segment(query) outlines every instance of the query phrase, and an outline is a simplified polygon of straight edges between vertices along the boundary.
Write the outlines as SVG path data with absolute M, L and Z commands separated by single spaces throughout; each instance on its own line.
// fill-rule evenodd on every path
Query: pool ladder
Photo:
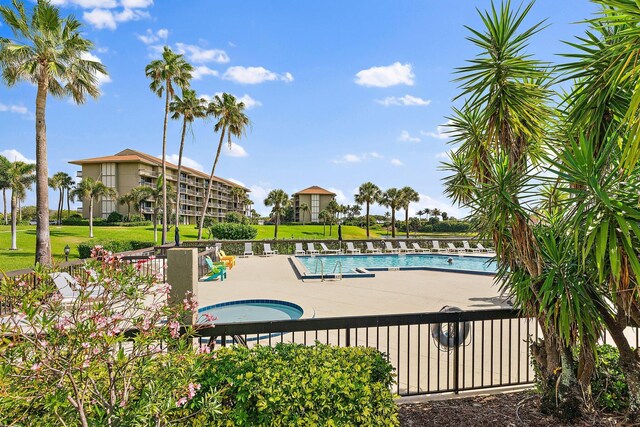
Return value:
M 340 261 L 338 261 L 334 267 L 333 271 L 334 277 L 335 277 L 339 280 L 342 280 L 342 262 Z M 335 275 L 336 270 L 339 266 L 339 271 L 338 275 Z
M 315 274 L 319 273 L 318 272 L 318 265 L 320 265 L 321 271 L 320 269 L 321 281 L 324 281 L 324 264 L 322 260 L 317 258 L 316 259 L 314 273 Z
M 314 270 L 314 274 L 318 274 L 318 266 L 320 266 L 320 275 L 321 281 L 325 281 L 324 268 L 324 264 L 322 260 L 320 259 L 316 259 L 315 267 Z M 342 262 L 338 261 L 334 267 L 332 274 L 339 280 L 342 280 L 343 277 L 342 272 Z M 335 272 L 339 268 L 338 273 L 336 276 Z

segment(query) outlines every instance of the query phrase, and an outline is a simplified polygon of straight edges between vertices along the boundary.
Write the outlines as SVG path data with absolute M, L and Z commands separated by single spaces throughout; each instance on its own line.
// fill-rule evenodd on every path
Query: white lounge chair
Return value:
M 62 304 L 72 304 L 80 296 L 80 292 L 78 289 L 78 283 L 75 278 L 68 273 L 64 272 L 57 272 L 49 274 L 51 277 L 59 292 L 62 297 Z M 85 293 L 91 300 L 99 297 L 104 293 L 104 289 L 99 284 L 86 289 Z
M 413 248 L 415 252 L 426 252 L 430 250 L 426 248 L 422 248 L 417 242 L 413 242 L 412 245 Z
M 480 251 L 480 249 L 470 247 L 469 242 L 467 241 L 463 241 L 463 247 L 465 252 L 479 253 Z
M 302 243 L 295 243 L 295 253 L 293 254 L 297 255 L 302 254 L 300 255 L 305 255 L 305 251 L 303 248 L 303 247 Z
M 243 256 L 253 256 L 254 254 L 252 247 L 252 243 L 248 242 L 247 241 L 244 245 L 244 251 Z
M 273 255 L 277 255 L 278 253 L 278 251 L 276 250 L 272 250 L 270 244 L 268 243 L 264 243 L 264 247 L 263 254 L 266 256 Z
M 464 248 L 460 248 L 456 247 L 450 242 L 447 243 L 449 253 L 450 252 L 454 252 L 458 253 L 466 251 L 465 250 Z
M 366 242 L 366 252 L 371 253 L 381 253 L 381 249 L 377 248 L 374 247 L 372 242 Z
M 346 243 L 347 247 L 347 252 L 350 253 L 357 254 L 361 253 L 360 249 L 355 248 L 353 242 L 348 242 Z
M 446 252 L 447 250 L 443 248 L 440 247 L 439 242 L 440 241 L 434 240 L 432 242 L 432 247 L 431 252 Z
M 386 241 L 385 243 L 384 241 L 385 247 L 384 251 L 387 252 L 395 253 L 399 253 L 400 249 L 398 248 L 394 248 L 391 242 Z
M 398 241 L 400 251 L 403 252 L 415 252 L 415 249 L 407 247 L 405 242 L 404 241 L 400 241 L 399 243 Z
M 319 254 L 319 251 L 315 249 L 315 245 L 312 243 L 307 243 L 307 254 L 313 255 L 314 254 Z
M 329 254 L 329 253 L 336 254 L 340 254 L 342 251 L 339 249 L 329 249 L 326 245 L 325 243 L 320 243 L 322 253 Z
M 476 245 L 479 250 L 479 251 L 484 252 L 494 252 L 494 249 L 492 248 L 486 248 L 480 243 L 479 243 Z

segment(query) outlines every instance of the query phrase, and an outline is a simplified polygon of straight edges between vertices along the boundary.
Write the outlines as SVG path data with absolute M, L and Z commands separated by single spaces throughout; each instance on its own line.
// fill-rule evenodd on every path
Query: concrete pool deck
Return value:
M 230 270 L 225 281 L 201 282 L 197 283 L 200 306 L 242 299 L 277 299 L 296 303 L 306 308 L 312 307 L 315 317 L 329 317 L 426 312 L 437 311 L 446 305 L 459 307 L 465 310 L 475 310 L 508 307 L 499 296 L 498 286 L 494 285 L 492 276 L 432 271 L 377 271 L 374 278 L 344 278 L 340 280 L 299 280 L 287 255 L 278 256 L 238 258 L 236 266 Z

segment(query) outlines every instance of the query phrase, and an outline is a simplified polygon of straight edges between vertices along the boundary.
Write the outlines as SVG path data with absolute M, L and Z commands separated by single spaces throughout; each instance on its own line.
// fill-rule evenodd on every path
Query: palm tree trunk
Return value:
M 43 71 L 38 82 L 36 101 L 36 210 L 37 219 L 36 232 L 36 239 L 35 262 L 46 265 L 51 265 L 51 252 L 49 226 L 48 174 L 47 148 L 46 127 L 46 104 L 49 84 L 47 74 Z
M 277 240 L 278 232 L 279 218 L 279 214 L 276 214 L 275 228 L 274 231 L 274 239 Z
M 163 176 L 162 189 L 163 196 L 162 205 L 163 210 L 162 219 L 162 244 L 166 244 L 167 226 L 167 186 L 166 163 L 166 137 L 168 117 L 169 107 L 169 81 L 167 80 L 165 87 L 165 109 L 163 129 L 162 156 L 162 172 Z
M 130 221 L 130 216 L 131 202 L 127 202 L 127 221 Z
M 61 224 L 63 207 L 64 201 L 64 188 L 61 187 L 60 189 L 58 205 L 57 212 L 57 220 L 58 224 Z
M 179 231 L 180 214 L 181 204 L 181 199 L 180 201 L 181 193 L 181 186 L 180 182 L 182 166 L 182 160 L 187 121 L 186 118 L 183 118 L 183 124 L 181 137 L 181 141 L 179 149 L 178 172 L 178 181 L 176 197 L 176 205 L 177 203 L 175 223 L 176 235 Z
M 410 237 L 409 226 L 409 217 L 408 206 L 407 209 L 405 211 L 405 221 L 406 233 L 406 237 L 408 238 Z
M 16 191 L 12 191 L 11 200 L 11 245 L 10 250 L 17 250 L 17 198 L 15 192 Z
M 7 208 L 6 189 L 3 189 L 3 212 L 4 224 L 6 225 L 8 224 L 7 209 Z
M 370 206 L 369 202 L 366 202 L 366 232 L 367 238 L 370 238 L 370 227 L 369 222 L 370 210 Z
M 394 238 L 396 237 L 395 230 L 395 210 L 393 207 L 391 210 L 392 216 L 391 218 L 392 238 Z
M 157 242 L 157 214 L 154 213 L 153 216 L 153 222 L 154 238 L 154 242 Z
M 205 197 L 202 215 L 200 219 L 198 231 L 198 236 L 197 238 L 199 241 L 202 237 L 202 231 L 204 224 L 204 220 L 207 212 L 209 199 L 211 192 L 215 170 L 221 152 L 221 148 L 223 143 L 226 130 L 226 127 L 223 127 L 221 134 L 220 139 L 217 150 L 216 155 L 212 168 L 209 183 Z
M 94 237 L 93 232 L 93 197 L 90 196 L 89 201 L 89 218 L 90 236 L 88 237 L 92 238 Z
M 70 217 L 70 200 L 71 196 L 70 194 L 71 188 L 67 188 L 67 195 L 66 199 L 67 205 L 67 216 Z

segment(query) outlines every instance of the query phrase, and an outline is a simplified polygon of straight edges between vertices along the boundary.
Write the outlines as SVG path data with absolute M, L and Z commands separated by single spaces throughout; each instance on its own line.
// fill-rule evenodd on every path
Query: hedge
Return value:
M 156 242 L 132 240 L 120 240 L 98 239 L 93 239 L 81 243 L 77 246 L 80 259 L 81 258 L 89 258 L 91 255 L 91 251 L 96 245 L 100 245 L 107 250 L 116 253 L 131 251 L 155 246 Z
M 382 354 L 373 348 L 361 347 L 343 348 L 319 344 L 314 346 L 280 343 L 274 347 L 258 346 L 251 349 L 243 347 L 230 347 L 222 348 L 216 352 L 215 362 L 206 369 L 200 381 L 204 392 L 211 391 L 220 391 L 221 409 L 220 420 L 212 425 L 254 426 L 325 425 L 344 426 L 399 426 L 396 407 L 390 388 L 393 383 L 392 367 Z
M 93 223 L 94 226 L 116 226 L 129 227 L 144 226 L 148 226 L 152 225 L 152 222 L 143 220 L 141 221 L 119 222 L 109 222 L 101 218 L 94 218 Z M 74 218 L 62 219 L 62 225 L 83 226 L 89 226 L 89 220 L 81 218 L 74 217 Z
M 226 240 L 252 240 L 257 236 L 258 230 L 254 227 L 246 224 L 230 223 L 214 223 L 208 228 L 213 239 Z

